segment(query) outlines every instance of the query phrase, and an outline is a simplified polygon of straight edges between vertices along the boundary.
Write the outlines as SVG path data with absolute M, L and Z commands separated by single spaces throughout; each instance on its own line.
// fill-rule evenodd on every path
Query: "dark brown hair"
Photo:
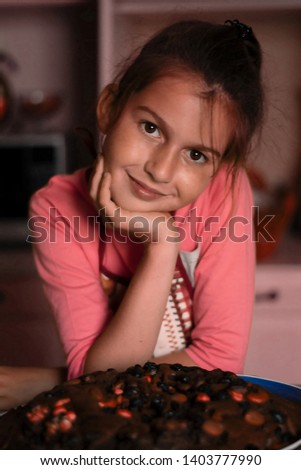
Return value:
M 144 45 L 136 56 L 116 78 L 116 94 L 112 105 L 111 126 L 115 122 L 131 95 L 142 90 L 158 78 L 171 72 L 184 71 L 200 77 L 207 85 L 212 97 L 224 95 L 230 103 L 235 121 L 235 129 L 233 138 L 223 156 L 223 161 L 231 162 L 235 166 L 244 161 L 249 151 L 253 135 L 261 126 L 263 115 L 263 92 L 260 72 L 262 59 L 260 46 L 251 29 L 247 27 L 248 35 L 242 34 L 241 23 L 229 21 L 222 25 L 205 22 L 197 20 L 177 22 L 165 28 L 154 36 Z

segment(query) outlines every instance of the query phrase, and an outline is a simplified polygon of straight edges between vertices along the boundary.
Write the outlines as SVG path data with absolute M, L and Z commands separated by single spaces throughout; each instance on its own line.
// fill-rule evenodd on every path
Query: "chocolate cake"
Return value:
M 273 394 L 260 386 L 251 383 L 231 372 L 226 372 L 219 369 L 209 371 L 196 367 L 187 367 L 177 364 L 156 364 L 149 362 L 142 366 L 136 365 L 121 373 L 111 369 L 82 376 L 40 394 L 24 406 L 10 411 L 0 419 L 0 428 L 3 432 L 1 445 L 2 449 L 206 449 L 280 449 L 301 438 L 301 402 L 294 402 Z

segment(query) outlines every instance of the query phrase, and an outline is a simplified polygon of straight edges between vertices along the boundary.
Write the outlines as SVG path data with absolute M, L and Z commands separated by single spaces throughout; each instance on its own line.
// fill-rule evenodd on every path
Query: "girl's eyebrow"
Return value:
M 137 107 L 137 109 L 148 113 L 158 122 L 160 126 L 163 126 L 167 128 L 168 129 L 170 129 L 170 126 L 166 123 L 162 117 L 161 117 L 154 111 L 148 107 L 146 106 L 141 105 Z
M 159 125 L 164 127 L 168 130 L 171 130 L 170 126 L 167 124 L 165 120 L 154 111 L 148 107 L 146 106 L 141 105 L 137 107 L 138 110 L 146 112 L 152 116 L 158 123 Z M 221 158 L 221 155 L 219 151 L 211 147 L 208 147 L 202 144 L 201 149 L 207 152 L 209 152 L 216 156 L 217 158 Z M 196 145 L 196 147 L 200 147 L 200 145 Z

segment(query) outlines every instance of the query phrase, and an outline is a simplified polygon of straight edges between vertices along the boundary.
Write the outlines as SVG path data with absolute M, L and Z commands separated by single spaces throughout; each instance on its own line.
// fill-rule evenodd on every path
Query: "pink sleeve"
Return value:
M 98 252 L 99 240 L 96 231 L 93 227 L 94 216 L 87 217 L 91 208 L 83 198 L 78 196 L 72 185 L 66 189 L 55 183 L 51 183 L 46 187 L 39 191 L 33 196 L 30 206 L 31 224 L 35 223 L 35 230 L 36 242 L 32 245 L 37 268 L 43 281 L 43 285 L 57 323 L 62 343 L 65 351 L 69 378 L 80 375 L 83 371 L 84 361 L 88 350 L 107 323 L 109 315 L 106 297 L 100 286 L 99 279 L 99 257 Z M 38 226 L 42 227 L 38 236 Z M 50 184 L 56 185 L 54 190 Z M 53 212 L 50 217 L 50 207 Z
M 207 226 L 203 224 L 199 232 L 201 250 L 200 257 L 195 274 L 195 286 L 193 302 L 194 316 L 194 328 L 192 334 L 192 342 L 186 352 L 199 366 L 207 369 L 220 368 L 238 373 L 242 373 L 248 341 L 252 317 L 254 296 L 254 283 L 255 247 L 252 238 L 252 211 L 253 199 L 248 179 L 244 171 L 239 171 L 234 188 L 231 189 L 232 178 L 227 176 L 223 170 L 204 194 L 202 212 L 207 222 Z

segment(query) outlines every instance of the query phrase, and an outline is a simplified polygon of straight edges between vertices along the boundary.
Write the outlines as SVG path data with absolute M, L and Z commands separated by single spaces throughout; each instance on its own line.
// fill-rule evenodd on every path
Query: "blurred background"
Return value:
M 130 52 L 154 32 L 172 21 L 192 17 L 217 22 L 236 18 L 252 27 L 263 47 L 263 73 L 267 102 L 266 119 L 260 147 L 251 155 L 248 169 L 254 193 L 255 206 L 259 208 L 255 222 L 255 232 L 258 264 L 256 276 L 256 300 L 254 322 L 246 366 L 247 373 L 301 384 L 300 355 L 301 333 L 301 131 L 301 0 L 161 0 L 10 0 L 0 0 L 0 300 L 0 364 L 23 365 L 62 365 L 64 358 L 54 325 L 32 260 L 31 247 L 27 242 L 27 204 L 31 193 L 46 182 L 52 174 L 71 171 L 91 163 L 92 157 L 85 143 L 86 129 L 92 134 L 96 147 L 98 138 L 95 120 L 95 106 L 99 92 L 112 78 Z M 256 232 L 256 225 L 263 226 L 265 214 L 275 217 L 265 226 L 272 238 L 268 239 Z

